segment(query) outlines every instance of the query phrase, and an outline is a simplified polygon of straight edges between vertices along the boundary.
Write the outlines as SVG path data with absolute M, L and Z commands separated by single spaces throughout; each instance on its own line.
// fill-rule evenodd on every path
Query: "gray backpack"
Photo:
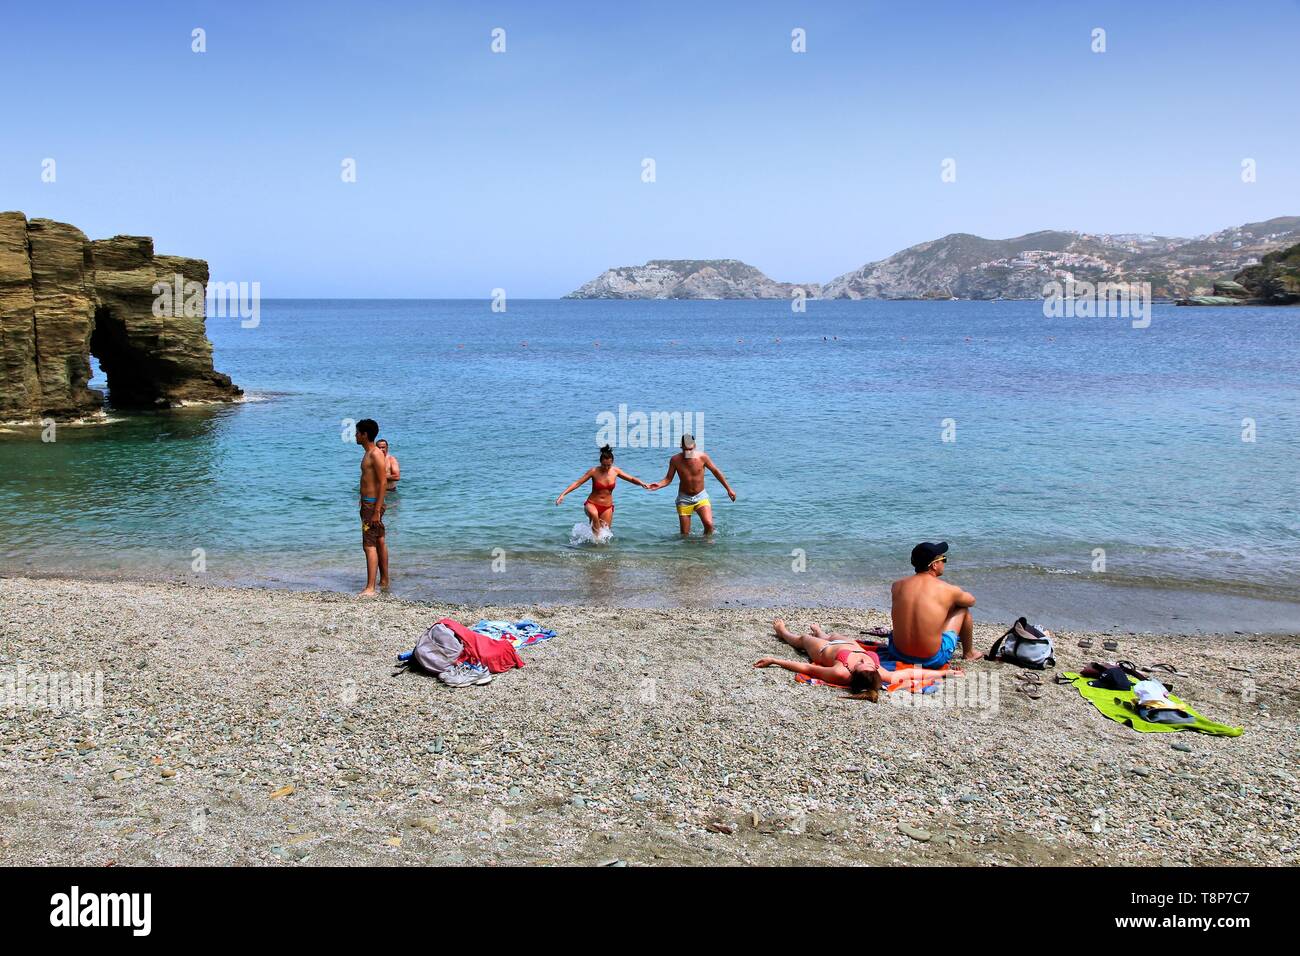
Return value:
M 1025 617 L 1020 617 L 1010 629 L 995 642 L 988 654 L 989 660 L 997 660 L 1032 669 L 1042 669 L 1055 666 L 1053 638 L 1049 631 L 1029 624 Z
M 421 635 L 412 651 L 398 656 L 398 664 L 436 675 L 452 667 L 463 651 L 463 645 L 459 638 L 445 625 L 439 623 L 430 627 Z

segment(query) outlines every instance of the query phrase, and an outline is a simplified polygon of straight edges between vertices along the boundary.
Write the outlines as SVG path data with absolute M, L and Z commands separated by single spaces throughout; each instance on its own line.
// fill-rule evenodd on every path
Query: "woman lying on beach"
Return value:
M 590 521 L 593 534 L 599 534 L 602 528 L 609 528 L 612 524 L 614 506 L 612 496 L 618 477 L 644 488 L 649 488 L 645 482 L 624 472 L 614 465 L 614 452 L 608 444 L 600 449 L 600 465 L 590 469 L 574 482 L 556 499 L 555 504 L 559 506 L 567 495 L 589 479 L 592 483 L 592 490 L 584 505 L 584 509 Z
M 867 650 L 856 640 L 834 633 L 828 636 L 814 623 L 808 635 L 795 635 L 787 628 L 784 621 L 777 619 L 774 623 L 774 633 L 784 642 L 808 655 L 811 663 L 764 657 L 755 663 L 754 667 L 763 668 L 774 665 L 832 684 L 848 688 L 853 695 L 862 697 L 873 702 L 877 701 L 883 683 L 879 655 Z M 889 675 L 891 680 L 908 679 L 943 678 L 962 675 L 959 670 L 938 671 L 900 663 Z

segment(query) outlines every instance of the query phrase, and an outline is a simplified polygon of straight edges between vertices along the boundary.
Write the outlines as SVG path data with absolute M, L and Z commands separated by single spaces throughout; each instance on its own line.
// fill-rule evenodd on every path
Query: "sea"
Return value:
M 821 607 L 887 607 L 889 582 L 910 572 L 907 555 L 918 541 L 949 542 L 948 579 L 977 595 L 976 618 L 1110 631 L 1300 633 L 1300 309 L 1155 305 L 1145 328 L 1125 317 L 1046 317 L 1041 301 L 808 301 L 800 313 L 787 301 L 588 301 L 492 300 L 263 300 L 257 322 L 208 318 L 216 365 L 247 392 L 242 403 L 143 413 L 117 409 L 102 374 L 91 384 L 109 393 L 104 417 L 76 425 L 0 428 L 0 574 L 101 576 L 351 592 L 365 584 L 357 507 L 360 454 L 352 423 L 375 418 L 404 476 L 386 514 L 395 594 L 408 599 L 540 606 L 595 603 L 639 607 Z M 737 491 L 735 502 L 709 477 L 717 534 L 680 537 L 671 487 L 654 492 L 620 482 L 611 536 L 595 542 L 584 523 L 581 488 L 556 506 L 558 493 L 597 462 L 597 448 L 609 440 L 620 468 L 650 483 L 664 478 L 682 431 L 691 431 Z

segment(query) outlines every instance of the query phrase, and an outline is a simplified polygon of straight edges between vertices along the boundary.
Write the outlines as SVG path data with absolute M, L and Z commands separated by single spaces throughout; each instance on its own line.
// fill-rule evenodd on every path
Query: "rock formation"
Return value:
M 1236 283 L 1244 289 L 1249 297 L 1263 304 L 1278 305 L 1300 305 L 1300 242 L 1288 248 L 1267 254 L 1259 264 L 1247 267 L 1236 275 Z
M 1178 301 L 1178 305 L 1205 306 L 1267 305 L 1300 305 L 1300 242 L 1287 248 L 1266 254 L 1260 262 L 1239 271 L 1233 280 L 1220 280 L 1213 283 L 1213 294 L 1188 296 Z
M 791 299 L 800 288 L 808 298 L 816 298 L 820 287 L 815 283 L 801 285 L 776 282 L 754 267 L 734 259 L 718 260 L 652 260 L 641 266 L 611 268 L 564 298 L 602 299 Z
M 124 408 L 159 408 L 190 402 L 230 401 L 242 394 L 227 376 L 213 370 L 211 342 L 206 338 L 203 308 L 186 309 L 184 300 L 157 310 L 155 285 L 187 288 L 196 293 L 191 302 L 202 302 L 209 269 L 203 260 L 155 255 L 150 238 L 122 236 L 92 242 L 74 226 L 45 219 L 28 220 L 21 212 L 0 213 L 0 420 L 29 420 L 78 417 L 102 408 L 104 394 L 89 387 L 92 354 L 108 377 L 110 404 Z

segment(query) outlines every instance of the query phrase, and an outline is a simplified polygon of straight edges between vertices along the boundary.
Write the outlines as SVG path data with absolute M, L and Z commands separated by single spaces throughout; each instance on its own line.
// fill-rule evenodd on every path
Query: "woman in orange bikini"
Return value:
M 589 479 L 592 483 L 592 490 L 584 505 L 584 509 L 590 521 L 593 534 L 611 526 L 614 508 L 612 493 L 619 477 L 643 488 L 649 488 L 645 482 L 626 473 L 614 465 L 614 452 L 608 444 L 600 449 L 600 465 L 590 469 L 568 487 L 556 500 L 555 504 L 559 506 L 567 495 Z
M 883 683 L 879 656 L 852 639 L 833 633 L 828 638 L 817 624 L 811 625 L 811 634 L 795 635 L 787 628 L 784 621 L 777 619 L 774 623 L 774 633 L 784 642 L 808 655 L 811 663 L 765 657 L 754 663 L 755 667 L 763 668 L 774 665 L 849 689 L 854 694 L 876 702 Z M 891 681 L 902 679 L 944 678 L 962 675 L 958 670 L 937 671 L 900 663 L 889 675 Z

